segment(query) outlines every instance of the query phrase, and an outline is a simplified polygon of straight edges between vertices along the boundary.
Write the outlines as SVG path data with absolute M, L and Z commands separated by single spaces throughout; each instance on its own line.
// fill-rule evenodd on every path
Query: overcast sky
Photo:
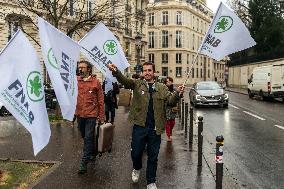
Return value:
M 218 6 L 221 0 L 206 0 L 207 2 L 208 7 L 214 12 L 212 13 L 215 13 L 217 8 L 218 8 Z M 222 2 L 227 2 L 224 0 L 222 0 Z

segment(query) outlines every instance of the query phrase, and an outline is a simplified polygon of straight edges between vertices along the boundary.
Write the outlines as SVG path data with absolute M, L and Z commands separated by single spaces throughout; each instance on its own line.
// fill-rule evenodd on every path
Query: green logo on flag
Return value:
M 56 58 L 53 53 L 52 49 L 51 47 L 48 51 L 48 55 L 47 56 L 49 64 L 56 69 L 58 69 L 58 66 Z
M 104 48 L 105 53 L 109 55 L 113 55 L 117 53 L 117 45 L 115 41 L 113 40 L 107 40 L 104 44 L 103 48 Z
M 222 33 L 228 31 L 233 25 L 233 19 L 231 17 L 227 16 L 221 16 L 218 21 L 215 27 L 214 32 L 215 33 Z
M 27 84 L 26 89 L 27 87 L 27 92 L 29 99 L 35 102 L 40 101 L 44 98 L 44 94 L 43 89 L 41 78 L 42 78 L 40 72 L 36 71 L 34 71 L 30 73 L 27 79 Z

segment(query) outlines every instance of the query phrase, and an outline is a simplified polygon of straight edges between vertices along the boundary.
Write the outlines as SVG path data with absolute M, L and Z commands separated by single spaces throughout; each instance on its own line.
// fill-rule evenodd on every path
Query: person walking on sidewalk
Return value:
M 118 85 L 115 81 L 115 83 L 112 83 L 113 87 L 113 89 L 104 94 L 105 110 L 105 122 L 109 122 L 109 114 L 111 114 L 110 123 L 112 124 L 114 123 L 115 113 L 115 109 L 118 109 L 117 100 L 117 94 L 119 94 L 120 90 Z M 107 81 L 105 80 L 103 83 L 103 89 L 105 93 L 105 86 Z
M 165 126 L 166 129 L 167 141 L 170 142 L 172 141 L 171 135 L 172 137 L 172 131 L 175 124 L 175 120 L 177 112 L 177 106 L 167 106 L 166 111 L 166 116 L 167 120 Z M 165 81 L 165 83 L 171 93 L 173 93 L 175 90 L 173 86 L 173 78 L 169 77 L 167 77 Z
M 183 93 L 184 89 L 184 86 L 179 86 L 176 92 L 170 93 L 168 89 L 164 84 L 156 82 L 154 79 L 155 65 L 147 62 L 143 64 L 143 80 L 132 80 L 127 78 L 119 71 L 115 65 L 109 63 L 108 67 L 117 80 L 127 88 L 133 90 L 133 97 L 128 119 L 133 126 L 131 148 L 131 155 L 133 164 L 132 179 L 134 183 L 138 182 L 142 165 L 142 157 L 145 146 L 147 143 L 147 157 L 148 155 L 146 172 L 147 184 L 147 189 L 156 189 L 156 174 L 158 158 L 161 140 L 161 134 L 163 133 L 166 120 L 166 106 L 168 105 L 175 106 L 180 99 L 179 95 Z
M 78 93 L 76 110 L 75 114 L 77 118 L 78 128 L 84 141 L 83 156 L 81 160 L 80 167 L 78 173 L 81 174 L 85 173 L 87 170 L 87 163 L 95 158 L 94 149 L 94 143 L 95 127 L 97 122 L 104 122 L 104 96 L 102 87 L 98 79 L 95 78 L 90 74 L 92 66 L 88 61 L 80 61 L 78 64 L 79 76 L 77 76 L 78 84 Z

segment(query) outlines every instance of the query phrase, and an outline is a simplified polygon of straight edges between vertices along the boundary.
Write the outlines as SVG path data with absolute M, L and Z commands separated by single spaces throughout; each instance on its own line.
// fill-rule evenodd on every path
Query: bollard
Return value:
M 194 120 L 193 115 L 193 109 L 194 108 L 190 107 L 190 112 L 189 110 L 190 114 L 189 112 L 190 117 L 190 121 L 189 132 L 189 144 L 192 144 L 193 142 L 193 118 Z
M 221 135 L 216 137 L 216 158 L 215 156 L 216 164 L 216 189 L 222 189 L 223 170 L 223 151 L 224 137 Z
M 184 108 L 184 99 L 182 99 L 181 103 L 182 101 L 182 106 L 181 119 L 181 124 L 183 130 L 184 127 L 184 111 L 185 113 Z
M 178 105 L 178 114 L 179 122 L 181 122 L 181 100 L 179 100 Z
M 204 117 L 200 116 L 198 118 L 198 166 L 202 166 L 202 153 L 203 137 L 203 133 L 202 135 L 203 129 L 203 118 Z
M 189 107 L 188 103 L 185 103 L 185 128 L 184 126 L 185 130 L 184 128 L 185 135 L 184 133 L 185 140 L 187 138 L 188 126 L 188 105 Z

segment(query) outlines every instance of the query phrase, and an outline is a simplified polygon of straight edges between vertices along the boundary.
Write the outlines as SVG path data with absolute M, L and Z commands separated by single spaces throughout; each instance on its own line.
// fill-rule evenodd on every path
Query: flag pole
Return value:
M 200 54 L 200 52 L 199 50 L 196 54 L 194 59 L 191 64 L 189 71 L 188 70 L 187 75 L 185 81 L 184 81 L 182 86 L 185 87 L 185 85 L 190 76 L 190 75 L 192 71 L 193 66 L 195 63 L 197 59 L 199 54 Z
M 210 25 L 211 25 L 208 29 L 203 39 L 199 49 L 197 52 L 195 57 L 193 61 L 192 62 L 189 72 L 187 74 L 186 80 L 184 82 L 182 86 L 184 87 L 187 81 L 188 80 L 193 67 L 193 66 L 195 63 L 199 54 L 200 54 L 200 52 L 205 40 L 206 40 L 207 37 L 210 29 L 216 18 L 217 13 L 219 10 L 221 6 L 222 2 L 220 2 L 218 7 L 216 13 L 215 13 Z

